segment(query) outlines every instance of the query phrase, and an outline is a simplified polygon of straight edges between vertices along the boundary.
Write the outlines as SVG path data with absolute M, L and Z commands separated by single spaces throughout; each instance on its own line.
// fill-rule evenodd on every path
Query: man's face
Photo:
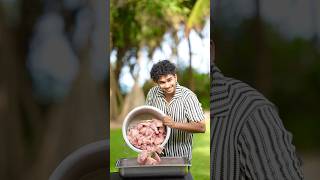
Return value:
M 161 89 L 165 94 L 166 95 L 170 95 L 174 94 L 176 89 L 177 75 L 167 74 L 169 75 L 165 75 L 161 76 L 160 77 L 157 83 Z

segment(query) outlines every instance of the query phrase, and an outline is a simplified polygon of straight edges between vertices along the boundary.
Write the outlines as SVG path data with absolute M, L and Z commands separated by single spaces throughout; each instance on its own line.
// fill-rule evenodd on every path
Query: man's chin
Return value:
M 173 94 L 175 92 L 173 91 L 166 91 L 166 94 Z

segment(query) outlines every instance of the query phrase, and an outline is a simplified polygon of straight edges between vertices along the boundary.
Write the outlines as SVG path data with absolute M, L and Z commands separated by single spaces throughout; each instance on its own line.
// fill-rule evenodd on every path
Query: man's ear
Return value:
M 215 63 L 215 45 L 213 40 L 210 40 L 210 63 L 211 65 Z
M 174 75 L 175 77 L 177 81 L 177 74 Z

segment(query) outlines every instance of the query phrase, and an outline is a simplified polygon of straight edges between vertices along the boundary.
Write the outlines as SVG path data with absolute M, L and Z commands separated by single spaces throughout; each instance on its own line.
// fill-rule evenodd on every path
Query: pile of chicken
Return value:
M 162 152 L 163 148 L 161 147 L 160 146 L 164 140 L 166 136 L 166 133 L 165 128 L 161 120 L 155 119 L 151 119 L 153 120 L 147 120 L 139 123 L 129 128 L 127 134 L 128 139 L 131 144 L 135 147 L 142 150 L 142 152 L 138 155 L 137 162 L 141 165 L 154 165 L 159 164 L 161 160 L 159 156 Z

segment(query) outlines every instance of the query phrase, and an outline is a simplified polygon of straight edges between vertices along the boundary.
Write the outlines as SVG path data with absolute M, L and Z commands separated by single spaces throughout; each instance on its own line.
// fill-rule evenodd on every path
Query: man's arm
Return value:
M 163 121 L 164 125 L 166 125 L 172 128 L 193 133 L 204 133 L 206 130 L 206 126 L 204 120 L 204 116 L 203 111 L 201 107 L 201 105 L 199 101 L 194 93 L 190 93 L 186 98 L 185 96 L 185 103 L 184 101 L 185 107 L 185 115 L 187 120 L 188 118 L 188 122 L 186 123 L 174 122 L 170 116 L 166 116 Z
M 239 136 L 238 143 L 239 147 L 241 168 L 246 177 L 250 179 L 291 179 L 289 180 L 303 179 L 303 175 L 300 162 L 297 158 L 294 145 L 292 143 L 292 136 L 290 132 L 286 131 L 276 111 L 270 106 L 264 106 L 259 108 L 252 113 L 243 127 Z
M 188 123 L 184 123 L 174 122 L 170 116 L 165 116 L 163 120 L 164 125 L 166 125 L 170 127 L 171 128 L 178 129 L 180 130 L 189 132 L 194 133 L 204 133 L 206 130 L 206 126 L 204 120 L 196 122 L 194 121 L 192 121 Z

